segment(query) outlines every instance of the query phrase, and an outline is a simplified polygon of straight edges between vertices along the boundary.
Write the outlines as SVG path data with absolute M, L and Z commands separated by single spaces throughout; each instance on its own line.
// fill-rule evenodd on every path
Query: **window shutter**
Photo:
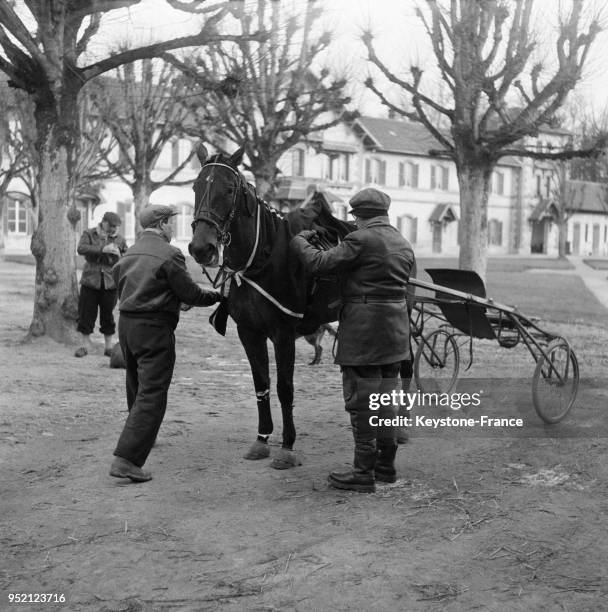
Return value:
M 411 186 L 417 188 L 418 186 L 419 171 L 419 167 L 418 164 L 411 164 L 411 172 L 412 170 L 411 179 Z
M 449 180 L 449 168 L 445 167 L 443 168 L 442 169 L 442 189 L 447 191 L 448 190 Z
M 370 183 L 372 182 L 371 169 L 371 160 L 366 158 L 365 163 L 365 181 L 366 183 Z
M 405 185 L 406 184 L 405 179 L 405 165 L 403 162 L 399 162 L 399 174 L 398 183 L 400 187 Z
M 435 189 L 436 187 L 436 168 L 433 164 L 433 166 L 431 166 L 431 183 L 430 185 L 431 189 Z
M 386 183 L 386 161 L 380 159 L 379 164 L 379 176 L 378 181 L 380 185 L 385 185 Z
M 414 246 L 417 242 L 417 232 L 418 218 L 415 217 L 411 219 L 411 237 L 410 241 Z
M 502 242 L 503 224 L 500 220 L 497 223 L 497 245 L 502 246 Z

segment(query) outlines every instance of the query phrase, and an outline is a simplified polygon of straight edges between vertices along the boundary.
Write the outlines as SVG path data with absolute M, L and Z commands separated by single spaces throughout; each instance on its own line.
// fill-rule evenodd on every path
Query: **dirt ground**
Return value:
M 167 610 L 248 610 L 255 611 L 394 610 L 595 611 L 608 608 L 607 545 L 608 477 L 606 428 L 608 312 L 602 325 L 561 325 L 580 359 L 582 381 L 576 408 L 565 422 L 550 429 L 536 422 L 532 436 L 470 437 L 417 435 L 400 451 L 397 462 L 401 480 L 370 495 L 328 489 L 326 473 L 351 463 L 352 442 L 341 400 L 340 373 L 331 358 L 331 340 L 326 337 L 323 365 L 309 367 L 312 350 L 302 339 L 297 344 L 296 395 L 297 450 L 304 464 L 289 471 L 273 471 L 268 460 L 253 462 L 241 458 L 256 432 L 256 411 L 249 370 L 232 323 L 223 339 L 207 323 L 209 308 L 184 312 L 177 334 L 177 364 L 166 417 L 147 465 L 155 477 L 149 484 L 131 484 L 108 477 L 111 454 L 125 418 L 124 371 L 110 369 L 98 335 L 97 353 L 80 360 L 73 357 L 74 349 L 45 340 L 31 344 L 21 344 L 31 318 L 34 267 L 0 262 L 0 360 L 2 371 L 0 406 L 0 610 L 42 610 L 42 604 L 9 604 L 9 593 L 63 593 L 66 603 L 46 604 L 45 609 L 110 611 Z M 534 362 L 524 350 L 504 351 L 483 343 L 475 351 L 484 376 L 509 376 L 529 395 Z M 280 412 L 274 401 L 275 426 L 273 452 L 280 438 Z M 508 410 L 515 394 L 502 397 L 502 409 Z

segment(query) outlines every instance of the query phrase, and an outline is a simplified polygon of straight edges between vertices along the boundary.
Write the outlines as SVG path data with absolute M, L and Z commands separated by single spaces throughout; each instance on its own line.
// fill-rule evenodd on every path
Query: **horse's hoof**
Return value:
M 256 460 L 263 459 L 269 457 L 270 453 L 270 449 L 268 444 L 260 441 L 256 440 L 251 446 L 247 452 L 244 456 L 245 459 L 252 460 Z
M 302 463 L 297 456 L 295 452 L 283 448 L 278 451 L 272 462 L 271 465 L 274 469 L 282 470 L 287 469 L 301 465 Z

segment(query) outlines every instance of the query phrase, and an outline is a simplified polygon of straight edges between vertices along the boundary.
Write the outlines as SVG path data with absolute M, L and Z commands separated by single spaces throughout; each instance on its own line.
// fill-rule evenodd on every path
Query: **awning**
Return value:
M 555 220 L 558 216 L 558 211 L 554 203 L 550 200 L 546 199 L 541 199 L 535 207 L 530 216 L 528 220 L 535 222 L 545 219 Z
M 454 221 L 459 219 L 452 204 L 437 204 L 429 218 L 430 223 L 439 223 L 444 221 L 449 222 Z
M 314 186 L 309 190 L 309 183 L 303 179 L 299 180 L 289 179 L 282 179 L 277 186 L 275 193 L 275 198 L 281 200 L 303 200 L 308 196 L 309 191 L 314 190 Z
M 358 149 L 356 145 L 351 144 L 337 141 L 323 141 L 321 147 L 324 152 L 336 152 L 357 153 Z

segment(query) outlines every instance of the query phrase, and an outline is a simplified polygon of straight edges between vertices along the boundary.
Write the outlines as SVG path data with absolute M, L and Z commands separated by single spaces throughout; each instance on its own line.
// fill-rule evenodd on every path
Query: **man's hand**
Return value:
M 111 254 L 120 256 L 120 251 L 117 246 L 113 243 L 112 243 L 105 245 L 102 250 L 103 253 Z
M 318 235 L 316 231 L 314 230 L 304 230 L 300 232 L 296 235 L 303 237 L 306 240 L 310 242 L 313 239 Z
M 220 292 L 216 291 L 209 291 L 206 293 L 210 294 L 213 299 L 214 303 L 220 302 L 223 298 L 223 296 Z

